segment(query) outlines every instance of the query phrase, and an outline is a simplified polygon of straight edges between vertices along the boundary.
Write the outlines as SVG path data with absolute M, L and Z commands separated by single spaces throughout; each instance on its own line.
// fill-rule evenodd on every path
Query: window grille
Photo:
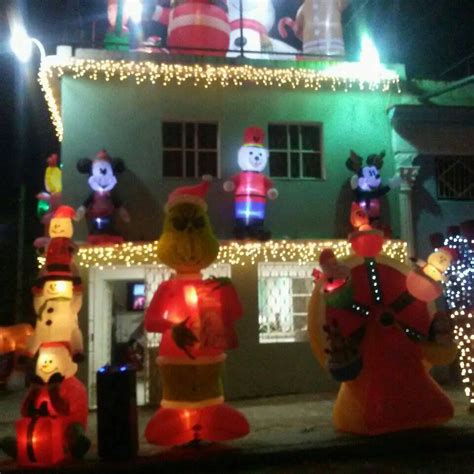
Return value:
M 273 177 L 296 179 L 322 179 L 324 176 L 322 158 L 322 127 L 318 124 L 269 124 L 268 129 L 269 148 L 270 154 L 269 163 L 270 175 Z
M 163 151 L 162 155 L 163 173 L 163 177 L 195 178 L 199 178 L 206 174 L 217 177 L 218 173 L 218 123 L 171 122 L 162 122 L 162 137 Z
M 437 195 L 438 199 L 455 200 L 474 200 L 474 156 L 436 156 L 436 169 Z
M 313 287 L 313 280 L 312 273 L 317 264 L 277 263 L 258 263 L 259 325 L 259 339 L 261 343 L 269 343 L 292 342 L 307 340 L 307 310 Z

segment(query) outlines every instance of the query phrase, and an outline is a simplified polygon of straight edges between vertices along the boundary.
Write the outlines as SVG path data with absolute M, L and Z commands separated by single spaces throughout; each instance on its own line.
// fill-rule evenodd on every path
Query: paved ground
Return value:
M 225 472 L 285 473 L 290 472 L 355 473 L 359 472 L 376 474 L 393 473 L 474 473 L 474 416 L 466 411 L 467 400 L 459 389 L 449 392 L 456 406 L 456 418 L 442 428 L 408 432 L 371 438 L 358 437 L 336 433 L 332 428 L 331 415 L 334 394 L 302 395 L 243 401 L 233 403 L 245 413 L 251 424 L 252 430 L 249 437 L 222 445 L 210 445 L 197 448 L 177 448 L 166 450 L 149 445 L 141 436 L 139 458 L 132 463 L 102 463 L 98 461 L 95 443 L 84 462 L 67 465 L 68 472 Z M 0 398 L 0 437 L 13 433 L 13 421 L 17 419 L 21 394 L 8 394 Z M 140 409 L 139 424 L 141 434 L 154 409 Z M 0 454 L 0 473 L 16 470 L 15 465 L 4 456 Z M 91 413 L 89 433 L 94 440 L 96 427 L 95 413 Z M 66 467 L 48 469 L 43 472 L 62 472 Z

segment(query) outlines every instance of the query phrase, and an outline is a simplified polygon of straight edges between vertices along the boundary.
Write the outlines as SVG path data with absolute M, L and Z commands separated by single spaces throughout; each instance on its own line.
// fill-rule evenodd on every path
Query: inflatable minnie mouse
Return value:
M 77 164 L 77 168 L 80 173 L 89 175 L 88 183 L 93 192 L 78 209 L 76 214 L 79 221 L 85 214 L 88 220 L 89 230 L 88 243 L 98 245 L 123 243 L 123 238 L 117 232 L 115 228 L 115 213 L 117 210 L 122 220 L 127 223 L 131 220 L 128 212 L 124 207 L 114 191 L 117 181 L 116 175 L 125 171 L 124 161 L 119 158 L 111 158 L 106 150 L 101 150 L 96 156 L 94 160 L 86 159 L 80 159 Z

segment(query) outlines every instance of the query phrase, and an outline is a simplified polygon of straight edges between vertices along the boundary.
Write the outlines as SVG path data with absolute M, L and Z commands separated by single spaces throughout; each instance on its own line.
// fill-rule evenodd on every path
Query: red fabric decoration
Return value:
M 229 48 L 230 36 L 230 27 L 227 12 L 219 6 L 214 4 L 211 0 L 189 0 L 170 9 L 169 15 L 165 15 L 168 19 L 168 36 L 167 43 L 168 47 L 172 53 L 185 54 L 194 54 L 212 56 L 225 56 Z
M 67 443 L 65 436 L 68 427 L 73 423 L 80 423 L 86 430 L 88 413 L 87 393 L 83 384 L 75 377 L 69 377 L 58 384 L 58 396 L 55 402 L 51 397 L 51 384 L 38 385 L 33 383 L 23 403 L 21 410 L 23 418 L 16 422 L 16 426 L 18 457 L 18 463 L 22 466 L 45 466 L 57 464 L 66 458 L 65 448 Z M 60 399 L 60 406 L 56 401 Z
M 175 325 L 187 320 L 186 326 L 192 331 L 199 341 L 189 351 L 193 357 L 215 356 L 238 346 L 237 338 L 233 325 L 242 315 L 241 305 L 234 287 L 230 284 L 221 284 L 216 280 L 185 280 L 177 279 L 163 282 L 157 290 L 145 315 L 145 327 L 147 331 L 163 333 L 159 351 L 160 356 L 188 357 L 183 350 L 176 345 L 172 337 L 171 328 Z
M 42 417 L 36 418 L 22 418 L 16 422 L 16 426 L 18 457 L 18 464 L 21 466 L 49 466 L 57 464 L 65 459 L 64 444 L 63 422 L 60 418 Z
M 334 423 L 339 430 L 372 435 L 405 429 L 437 425 L 453 417 L 453 406 L 448 398 L 432 378 L 424 364 L 422 347 L 405 333 L 405 328 L 409 328 L 412 334 L 417 333 L 426 338 L 432 320 L 425 303 L 415 300 L 395 311 L 391 306 L 401 294 L 406 293 L 406 275 L 385 264 L 377 263 L 377 269 L 380 286 L 383 297 L 383 304 L 374 304 L 372 291 L 369 285 L 367 265 L 363 264 L 352 269 L 353 300 L 369 309 L 369 315 L 365 317 L 347 309 L 327 307 L 327 323 L 338 325 L 345 338 L 364 326 L 365 331 L 360 350 L 363 364 L 361 373 L 353 380 L 342 384 L 334 409 Z M 389 322 L 383 315 L 390 314 Z
M 76 214 L 74 209 L 73 208 L 69 206 L 61 205 L 56 210 L 53 216 L 53 218 L 67 218 L 72 219 L 74 218 Z
M 378 255 L 382 249 L 384 241 L 384 236 L 382 232 L 374 229 L 370 230 L 356 231 L 349 235 L 349 240 L 351 244 L 353 251 L 358 255 L 365 258 L 369 258 L 374 257 Z
M 263 147 L 264 145 L 265 131 L 261 128 L 256 126 L 252 126 L 245 129 L 244 136 L 244 142 L 243 146 L 252 146 Z
M 209 181 L 202 181 L 200 184 L 192 186 L 185 186 L 177 188 L 169 195 L 165 208 L 167 210 L 180 203 L 186 202 L 198 205 L 203 209 L 207 211 L 207 205 L 205 201 L 206 196 L 210 185 Z

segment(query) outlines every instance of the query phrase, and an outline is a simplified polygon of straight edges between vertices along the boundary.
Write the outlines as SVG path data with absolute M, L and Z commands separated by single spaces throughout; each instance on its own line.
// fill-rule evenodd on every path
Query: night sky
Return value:
M 0 242 L 5 236 L 5 224 L 15 223 L 18 206 L 19 186 L 22 181 L 26 185 L 27 205 L 26 249 L 33 237 L 41 231 L 34 215 L 36 202 L 34 196 L 42 187 L 45 158 L 58 148 L 43 98 L 36 81 L 37 59 L 25 67 L 19 67 L 10 53 L 7 42 L 9 34 L 6 8 L 10 3 L 23 11 L 24 20 L 31 35 L 40 39 L 51 54 L 58 43 L 69 43 L 90 45 L 94 38 L 93 31 L 98 45 L 106 27 L 106 0 L 0 0 L 0 148 L 2 156 L 0 199 Z M 472 73 L 474 66 L 474 0 L 352 0 L 352 4 L 344 14 L 343 20 L 347 54 L 349 59 L 357 59 L 360 34 L 363 29 L 367 29 L 374 40 L 384 63 L 405 63 L 409 77 L 421 78 L 458 79 Z M 300 0 L 274 0 L 274 6 L 280 16 L 293 16 L 300 4 Z M 470 70 L 467 63 L 449 70 L 453 65 L 471 55 Z M 10 225 L 11 232 L 15 234 L 14 225 Z

